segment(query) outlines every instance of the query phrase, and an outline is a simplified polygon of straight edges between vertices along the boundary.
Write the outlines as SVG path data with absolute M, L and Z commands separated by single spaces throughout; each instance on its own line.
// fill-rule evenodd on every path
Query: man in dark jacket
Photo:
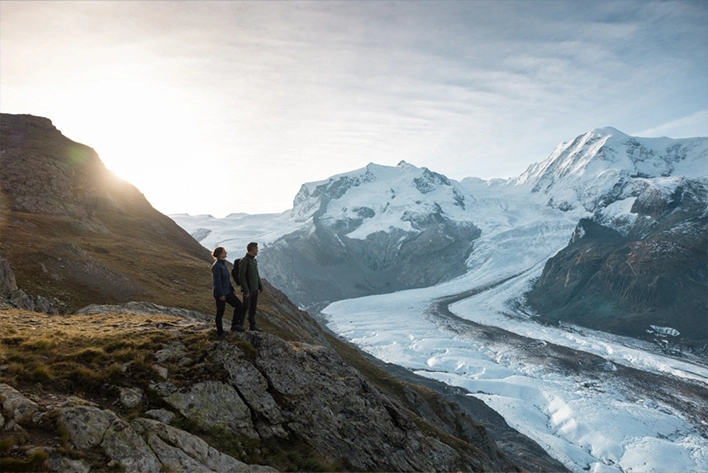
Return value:
M 257 262 L 255 258 L 258 253 L 258 243 L 252 242 L 247 245 L 247 252 L 245 256 L 240 259 L 239 268 L 239 277 L 243 299 L 244 313 L 248 309 L 249 330 L 254 331 L 262 331 L 256 324 L 255 318 L 258 296 L 258 294 L 263 292 L 263 286 L 258 271 Z

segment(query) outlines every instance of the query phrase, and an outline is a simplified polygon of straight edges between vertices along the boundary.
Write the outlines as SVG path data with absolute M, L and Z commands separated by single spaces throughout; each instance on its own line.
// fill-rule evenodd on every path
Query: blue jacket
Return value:
M 213 281 L 213 294 L 215 298 L 219 298 L 235 290 L 231 284 L 229 271 L 224 260 L 218 260 L 211 266 Z

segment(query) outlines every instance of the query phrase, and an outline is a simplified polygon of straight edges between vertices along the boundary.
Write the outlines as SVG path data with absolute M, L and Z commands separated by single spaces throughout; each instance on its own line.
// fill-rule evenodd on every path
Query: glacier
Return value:
M 347 238 L 363 239 L 376 232 L 411 229 L 405 212 L 438 212 L 455 221 L 469 221 L 481 229 L 463 275 L 434 286 L 337 301 L 325 306 L 317 316 L 335 333 L 383 361 L 400 365 L 418 374 L 463 388 L 499 412 L 511 426 L 528 436 L 574 472 L 708 472 L 708 367 L 701 358 L 671 356 L 650 342 L 563 323 L 552 325 L 539 322 L 522 297 L 540 276 L 547 261 L 578 237 L 578 220 L 590 218 L 623 234 L 647 222 L 631 210 L 648 191 L 670 196 L 687 177 L 704 185 L 708 182 L 708 139 L 634 138 L 610 127 L 591 131 L 557 147 L 545 161 L 532 165 L 519 178 L 486 180 L 471 177 L 458 182 L 401 161 L 397 167 L 375 165 L 302 186 L 291 211 L 268 215 L 235 214 L 222 220 L 207 216 L 176 215 L 171 217 L 206 246 L 244 247 L 249 240 L 259 241 L 264 249 L 289 233 L 311 229 L 315 216 L 331 223 L 357 222 L 346 226 Z M 646 326 L 647 332 L 673 336 L 677 329 L 661 326 Z

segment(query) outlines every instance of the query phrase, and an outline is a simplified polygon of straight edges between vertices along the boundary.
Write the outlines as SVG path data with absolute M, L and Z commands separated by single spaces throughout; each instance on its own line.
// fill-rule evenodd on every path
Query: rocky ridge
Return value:
M 153 377 L 144 380 L 132 374 L 133 362 L 125 363 L 121 368 L 126 375 L 119 385 L 105 386 L 102 395 L 91 400 L 60 392 L 25 392 L 4 383 L 0 384 L 2 437 L 22 435 L 26 442 L 11 449 L 12 458 L 32 458 L 42 453 L 48 471 L 81 471 L 117 467 L 128 472 L 191 471 L 276 471 L 240 461 L 271 444 L 297 442 L 328 464 L 347 469 L 397 471 L 520 471 L 499 449 L 483 428 L 451 405 L 446 410 L 454 415 L 442 418 L 423 396 L 417 394 L 417 408 L 432 415 L 450 434 L 427 422 L 375 387 L 327 346 L 288 342 L 267 333 L 232 334 L 228 339 L 208 342 L 203 359 L 183 342 L 183 337 L 211 332 L 207 316 L 182 312 L 182 316 L 168 315 L 173 309 L 135 303 L 128 307 L 90 308 L 91 315 L 55 316 L 21 313 L 20 323 L 9 320 L 17 315 L 0 312 L 3 324 L 14 323 L 23 338 L 26 330 L 58 331 L 60 325 L 98 322 L 105 327 L 120 325 L 123 329 L 147 331 L 167 330 L 176 337 L 154 353 Z M 233 438 L 229 453 L 221 452 L 195 434 L 215 431 L 220 438 Z M 184 371 L 197 370 L 208 364 L 210 377 L 185 380 Z M 152 316 L 134 316 L 131 312 L 148 311 Z M 407 388 L 409 395 L 416 395 L 415 389 Z M 177 426 L 189 426 L 193 434 Z M 10 368 L 3 364 L 0 375 Z M 39 434 L 55 431 L 57 436 Z

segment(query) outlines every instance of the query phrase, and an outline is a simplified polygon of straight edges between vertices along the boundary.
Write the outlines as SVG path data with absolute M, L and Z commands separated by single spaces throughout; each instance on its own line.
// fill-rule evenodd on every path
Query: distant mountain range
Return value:
M 677 139 L 632 137 L 610 127 L 594 130 L 558 146 L 546 160 L 532 165 L 517 178 L 486 180 L 471 178 L 455 181 L 435 172 L 403 162 L 394 167 L 374 164 L 321 181 L 304 184 L 295 197 L 292 210 L 280 214 L 260 215 L 235 214 L 219 220 L 209 216 L 172 215 L 174 220 L 208 248 L 223 244 L 237 253 L 249 240 L 261 241 L 261 268 L 268 278 L 300 306 L 315 307 L 336 300 L 434 285 L 469 272 L 504 270 L 510 275 L 526 271 L 533 265 L 524 263 L 534 252 L 529 240 L 551 249 L 542 272 L 534 277 L 532 285 L 509 300 L 511 307 L 550 323 L 565 322 L 641 338 L 659 337 L 668 349 L 681 344 L 697 349 L 708 340 L 707 274 L 708 224 L 708 138 Z M 503 228 L 508 229 L 504 248 L 485 245 L 485 256 L 475 253 L 476 241 Z M 525 232 L 524 238 L 512 238 L 514 229 Z

